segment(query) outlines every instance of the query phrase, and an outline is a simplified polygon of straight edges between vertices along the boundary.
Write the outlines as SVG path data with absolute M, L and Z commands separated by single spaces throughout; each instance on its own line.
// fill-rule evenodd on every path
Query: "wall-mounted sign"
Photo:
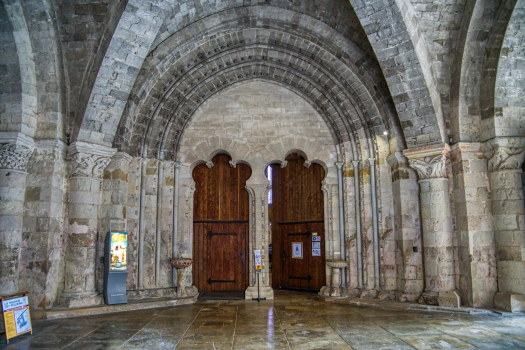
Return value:
M 254 250 L 255 264 L 256 273 L 260 273 L 261 272 L 261 268 L 262 262 L 260 250 Z
M 321 242 L 321 236 L 312 236 L 312 241 L 315 242 Z
M 303 243 L 301 242 L 293 242 L 292 245 L 292 258 L 297 259 L 303 259 Z
M 118 232 L 114 232 L 110 234 L 111 238 L 110 249 L 110 271 L 123 271 L 127 270 L 127 233 Z
M 9 343 L 9 339 L 13 338 L 24 333 L 31 332 L 32 335 L 32 328 L 28 302 L 27 293 L 22 293 L 0 298 L 2 302 L 2 311 L 4 319 L 5 335 L 7 343 Z

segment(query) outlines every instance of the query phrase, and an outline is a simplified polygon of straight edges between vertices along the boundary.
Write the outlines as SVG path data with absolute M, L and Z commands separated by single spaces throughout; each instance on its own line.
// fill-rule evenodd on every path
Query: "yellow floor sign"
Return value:
M 2 303 L 2 310 L 4 321 L 6 342 L 9 343 L 9 339 L 13 338 L 24 333 L 31 332 L 32 334 L 32 328 L 29 309 L 27 293 L 18 294 L 2 297 L 0 299 Z

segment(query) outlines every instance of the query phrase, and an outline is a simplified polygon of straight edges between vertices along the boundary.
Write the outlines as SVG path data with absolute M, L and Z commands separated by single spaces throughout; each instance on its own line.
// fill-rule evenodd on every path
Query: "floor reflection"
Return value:
M 525 317 L 521 315 L 504 316 L 495 314 L 475 315 L 460 313 L 408 311 L 328 303 L 320 300 L 315 294 L 305 294 L 294 292 L 276 291 L 274 300 L 258 301 L 200 301 L 196 304 L 69 319 L 33 321 L 34 335 L 13 338 L 10 345 L 0 344 L 0 349 L 136 349 L 144 350 L 173 349 L 352 349 L 361 350 L 396 349 L 525 349 Z

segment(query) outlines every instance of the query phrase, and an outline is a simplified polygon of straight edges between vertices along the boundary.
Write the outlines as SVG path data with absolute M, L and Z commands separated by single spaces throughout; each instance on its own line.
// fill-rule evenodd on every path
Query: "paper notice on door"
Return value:
M 313 248 L 312 251 L 312 256 L 321 256 L 321 249 L 319 248 Z
M 298 259 L 302 259 L 303 257 L 302 251 L 303 243 L 301 242 L 293 242 L 292 245 L 292 258 Z

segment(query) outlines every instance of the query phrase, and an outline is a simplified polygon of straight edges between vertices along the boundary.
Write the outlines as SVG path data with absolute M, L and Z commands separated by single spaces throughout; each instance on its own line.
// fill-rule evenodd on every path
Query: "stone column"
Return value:
M 101 260 L 104 255 L 104 245 L 107 232 L 113 231 L 126 232 L 128 181 L 129 165 L 133 157 L 123 152 L 117 152 L 111 159 L 108 165 L 103 172 L 103 177 L 101 192 L 101 200 L 99 208 L 99 230 L 96 265 L 97 267 L 97 284 L 96 288 L 99 293 L 103 293 L 103 281 L 104 265 Z M 130 243 L 127 250 L 128 260 L 133 256 L 133 251 Z M 130 234 L 128 237 L 128 243 L 133 239 Z
M 25 146 L 14 144 L 2 144 L 0 147 L 0 295 L 6 295 L 20 292 L 19 287 L 22 234 L 23 226 L 25 193 L 27 172 L 27 165 L 29 158 L 33 152 L 31 148 Z
M 407 158 L 400 151 L 388 156 L 387 161 L 391 168 L 394 213 L 394 232 L 396 244 L 397 286 L 397 293 L 396 299 L 403 301 L 408 301 L 412 302 L 418 300 L 424 289 L 422 248 L 421 243 L 421 224 L 419 207 L 419 186 L 416 172 L 409 166 Z
M 495 306 L 512 312 L 525 311 L 525 210 L 522 186 L 522 166 L 525 156 L 525 138 L 519 137 L 497 137 L 483 143 L 483 151 L 488 160 L 488 166 L 491 195 L 495 242 L 496 248 L 498 279 L 498 292 L 494 298 Z
M 38 140 L 36 148 L 28 164 L 28 174 L 26 181 L 24 212 L 23 238 L 21 255 L 23 259 L 20 268 L 20 290 L 30 292 L 30 306 L 34 308 L 47 308 L 56 304 L 64 282 L 63 268 L 64 236 L 66 228 L 64 222 L 67 205 L 67 146 L 61 140 Z
M 417 171 L 419 179 L 420 191 L 420 201 L 423 239 L 425 278 L 426 286 L 420 302 L 455 307 L 460 307 L 460 298 L 455 289 L 452 216 L 451 212 L 449 182 L 446 172 L 446 163 L 450 155 L 450 145 L 440 144 L 405 150 L 403 154 L 409 159 L 409 165 Z
M 103 171 L 109 163 L 116 150 L 108 147 L 81 142 L 76 142 L 68 147 L 68 153 L 70 160 L 70 183 L 67 244 L 65 256 L 65 283 L 62 304 L 67 307 L 76 307 L 100 304 L 103 298 L 97 294 L 95 287 L 95 266 L 98 219 L 98 208 L 101 197 L 101 178 Z
M 454 198 L 456 213 L 456 220 L 458 255 L 456 286 L 460 293 L 465 304 L 472 307 L 492 308 L 494 295 L 497 290 L 497 275 L 491 202 L 488 184 L 487 163 L 483 156 L 480 143 L 474 143 L 458 142 L 452 146 L 452 167 L 454 179 Z
M 254 167 L 252 171 L 252 177 L 246 182 L 246 188 L 250 195 L 249 242 L 249 258 L 248 262 L 249 274 L 249 287 L 246 289 L 245 298 L 250 300 L 257 297 L 258 290 L 257 285 L 257 274 L 255 273 L 254 256 L 254 250 L 261 250 L 262 264 L 262 270 L 259 277 L 259 283 L 260 297 L 264 297 L 267 299 L 273 299 L 273 290 L 269 283 L 269 251 L 268 210 L 268 192 L 271 187 L 268 180 L 264 176 L 264 165 L 262 170 Z M 262 177 L 256 174 L 261 173 Z

